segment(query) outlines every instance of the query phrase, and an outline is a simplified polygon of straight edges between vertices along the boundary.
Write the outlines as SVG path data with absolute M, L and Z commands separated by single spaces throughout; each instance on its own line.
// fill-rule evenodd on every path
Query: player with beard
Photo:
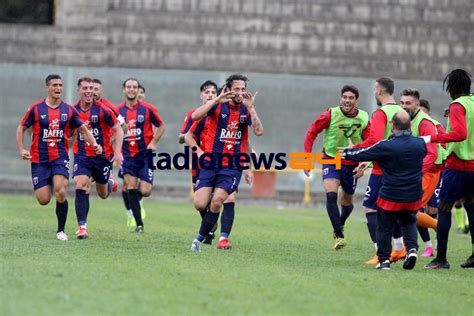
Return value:
M 197 210 L 208 210 L 202 219 L 199 231 L 191 246 L 191 251 L 196 252 L 201 251 L 202 243 L 205 237 L 212 229 L 216 225 L 222 205 L 238 187 L 242 173 L 241 169 L 237 165 L 241 161 L 235 161 L 239 154 L 247 152 L 248 140 L 248 125 L 252 126 L 252 130 L 256 136 L 263 136 L 263 126 L 254 107 L 255 96 L 246 91 L 247 77 L 240 74 L 234 74 L 227 78 L 225 88 L 217 97 L 196 109 L 192 115 L 192 120 L 198 120 L 207 115 L 205 126 L 206 132 L 203 149 L 199 147 L 189 131 L 184 138 L 191 148 L 196 147 L 198 156 L 205 154 L 203 163 L 195 188 L 194 205 Z M 218 244 L 218 249 L 227 249 L 231 247 L 228 237 L 222 236 Z M 222 223 L 222 226 L 232 225 L 230 218 Z
M 127 131 L 122 148 L 123 160 L 122 169 L 127 192 L 123 194 L 127 209 L 131 209 L 136 225 L 135 233 L 144 233 L 144 227 L 141 213 L 140 198 L 150 196 L 153 188 L 153 177 L 152 154 L 156 149 L 157 144 L 164 132 L 165 126 L 156 109 L 153 105 L 146 102 L 138 100 L 138 91 L 139 83 L 137 79 L 133 78 L 129 78 L 123 82 L 123 90 L 126 100 L 119 105 L 119 112 L 125 119 L 127 126 Z

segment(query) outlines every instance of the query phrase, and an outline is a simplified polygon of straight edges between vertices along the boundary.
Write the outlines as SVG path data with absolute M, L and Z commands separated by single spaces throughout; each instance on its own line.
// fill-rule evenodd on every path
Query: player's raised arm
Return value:
M 254 104 L 255 98 L 258 93 L 257 91 L 253 96 L 251 93 L 247 92 L 242 95 L 243 99 L 243 103 L 249 112 L 251 116 L 251 120 L 252 126 L 253 131 L 256 136 L 262 136 L 264 131 L 263 126 L 254 106 Z
M 232 91 L 230 91 L 226 88 L 221 90 L 221 92 L 217 97 L 213 99 L 208 101 L 196 109 L 191 116 L 192 121 L 196 121 L 200 119 L 206 115 L 210 111 L 213 106 L 218 104 L 220 103 L 227 102 L 236 94 Z
M 16 131 L 16 140 L 20 155 L 24 160 L 29 160 L 31 159 L 31 155 L 29 151 L 24 148 L 24 134 L 27 129 L 27 127 L 26 127 L 21 124 L 20 123 Z
M 120 122 L 116 122 L 118 123 L 114 125 L 112 129 L 113 129 L 115 137 L 114 148 L 114 159 L 117 165 L 120 166 L 122 162 L 123 158 L 121 153 L 123 142 L 124 133 L 122 128 Z

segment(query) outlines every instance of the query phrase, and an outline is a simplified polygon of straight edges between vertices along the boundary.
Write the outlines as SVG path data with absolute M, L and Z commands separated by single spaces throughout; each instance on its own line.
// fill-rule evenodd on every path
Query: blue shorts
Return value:
M 367 208 L 376 210 L 377 208 L 377 201 L 382 183 L 383 175 L 379 175 L 371 174 L 368 182 L 364 199 L 363 204 L 363 206 Z
M 198 179 L 194 188 L 194 191 L 196 191 L 203 187 L 207 187 L 218 188 L 224 189 L 229 195 L 237 190 L 243 172 L 236 169 L 224 168 L 221 169 L 210 169 L 212 170 L 202 169 L 200 170 Z
M 132 157 L 128 157 L 123 159 L 122 166 L 122 171 L 123 175 L 128 174 L 132 176 L 140 179 L 153 185 L 153 169 L 149 167 L 148 160 L 146 154 L 139 153 Z
M 441 174 L 440 180 L 437 187 L 433 193 L 433 194 L 427 204 L 429 206 L 434 208 L 438 208 L 439 202 L 440 189 L 442 181 L 442 176 Z
M 69 179 L 69 160 L 60 158 L 50 162 L 42 163 L 31 163 L 31 172 L 33 185 L 33 189 L 36 190 L 47 185 L 53 185 L 53 175 L 62 175 Z
M 73 176 L 74 177 L 81 175 L 92 177 L 97 183 L 102 184 L 107 184 L 112 168 L 112 162 L 104 158 L 96 157 L 90 157 L 79 155 L 74 157 Z
M 358 165 L 342 165 L 342 168 L 340 170 L 336 170 L 336 166 L 333 164 L 323 164 L 322 169 L 322 174 L 323 180 L 328 179 L 336 179 L 340 181 L 340 184 L 345 193 L 350 194 L 348 195 L 353 195 L 355 191 L 357 183 L 357 179 L 354 178 L 354 170 Z
M 469 172 L 459 171 L 447 168 L 443 172 L 440 186 L 440 190 L 439 199 L 445 202 L 454 202 L 461 199 L 465 198 L 469 198 L 474 196 L 474 172 Z
M 121 165 L 118 171 L 118 178 L 122 178 L 123 180 L 123 171 Z

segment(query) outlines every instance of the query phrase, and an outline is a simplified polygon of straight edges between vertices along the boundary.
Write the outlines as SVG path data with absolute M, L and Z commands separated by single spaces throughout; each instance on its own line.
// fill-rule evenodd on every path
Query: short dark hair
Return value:
M 246 83 L 250 80 L 247 77 L 241 74 L 237 73 L 238 74 L 233 74 L 229 76 L 226 80 L 226 87 L 230 89 L 232 86 L 233 81 L 235 81 L 240 80 L 245 82 L 245 86 L 248 84 Z
M 54 79 L 60 79 L 62 80 L 61 76 L 57 74 L 50 74 L 45 78 L 45 82 L 46 86 L 49 86 L 50 81 Z
M 89 77 L 82 77 L 78 80 L 77 84 L 78 88 L 80 86 L 82 82 L 93 82 L 93 79 Z
M 216 83 L 215 82 L 211 80 L 209 80 L 205 81 L 205 82 L 201 84 L 200 88 L 200 92 L 203 92 L 207 87 L 212 86 L 216 89 L 216 92 L 218 88 Z
M 96 78 L 92 79 L 92 82 L 95 83 L 102 85 L 102 83 L 100 79 Z
M 392 122 L 394 126 L 397 130 L 409 130 L 411 125 L 411 121 L 410 117 L 407 112 L 404 112 L 400 111 L 396 113 L 395 113 L 393 117 L 392 118 Z
M 420 94 L 418 90 L 410 88 L 406 88 L 408 89 L 404 89 L 401 93 L 401 96 L 411 96 L 419 100 L 420 98 Z
M 390 95 L 393 95 L 394 91 L 394 82 L 391 78 L 385 77 L 381 77 L 376 80 L 376 81 L 382 88 L 384 91 Z
M 351 85 L 344 85 L 341 90 L 341 96 L 346 92 L 348 91 L 354 93 L 357 100 L 359 97 L 359 91 L 355 86 Z
M 420 100 L 420 106 L 426 108 L 429 112 L 430 110 L 430 104 L 428 100 L 424 99 L 420 99 L 419 102 Z
M 125 88 L 126 84 L 126 82 L 132 80 L 132 81 L 136 81 L 139 87 L 140 87 L 140 81 L 139 83 L 138 79 L 131 77 L 132 78 L 128 78 L 124 81 L 123 82 L 123 88 Z
M 145 94 L 146 92 L 146 90 L 144 86 L 139 83 L 138 85 L 138 89 L 142 89 Z
M 448 92 L 453 100 L 461 96 L 470 94 L 471 82 L 471 75 L 466 71 L 462 69 L 455 69 L 448 74 L 445 78 L 443 82 L 443 89 Z

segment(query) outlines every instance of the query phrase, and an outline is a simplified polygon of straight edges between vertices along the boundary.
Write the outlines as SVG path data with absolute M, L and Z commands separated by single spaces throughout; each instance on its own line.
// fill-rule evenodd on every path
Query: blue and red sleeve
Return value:
M 385 113 L 381 109 L 377 109 L 372 115 L 370 122 L 370 126 L 368 136 L 364 141 L 358 144 L 354 145 L 354 148 L 364 148 L 369 147 L 384 139 L 384 134 L 387 122 L 387 117 Z
M 70 128 L 73 129 L 78 128 L 83 125 L 83 122 L 79 116 L 78 112 L 77 111 L 74 107 L 70 106 Z
M 186 115 L 182 126 L 180 130 L 180 133 L 184 134 L 188 132 L 191 127 L 193 123 L 193 121 L 191 118 L 192 113 L 196 110 L 194 109 L 190 109 L 192 110 L 188 111 Z
M 312 148 L 318 134 L 322 132 L 325 129 L 329 128 L 331 119 L 331 113 L 329 109 L 320 114 L 319 116 L 311 125 L 308 130 L 304 141 L 304 151 L 307 152 L 312 152 Z
M 164 124 L 156 109 L 154 106 L 149 106 L 148 109 L 150 113 L 150 120 L 153 125 L 157 127 L 159 127 Z
M 35 112 L 37 107 L 34 105 L 32 105 L 25 114 L 21 121 L 21 125 L 28 128 L 32 126 L 35 120 Z

